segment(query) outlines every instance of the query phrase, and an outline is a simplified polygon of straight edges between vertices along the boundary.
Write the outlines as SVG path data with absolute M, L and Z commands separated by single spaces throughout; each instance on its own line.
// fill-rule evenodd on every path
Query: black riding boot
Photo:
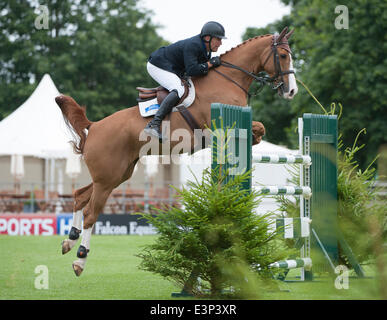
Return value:
M 162 136 L 162 135 L 160 127 L 162 121 L 165 117 L 173 108 L 177 104 L 179 100 L 179 96 L 178 95 L 177 90 L 172 90 L 165 98 L 162 102 L 159 109 L 152 120 L 148 123 L 144 130 L 146 133 L 150 134 L 159 138 L 160 144 L 166 138 Z

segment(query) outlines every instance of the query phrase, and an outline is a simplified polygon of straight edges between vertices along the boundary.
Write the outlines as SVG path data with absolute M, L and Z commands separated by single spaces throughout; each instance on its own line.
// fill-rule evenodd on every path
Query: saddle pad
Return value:
M 160 106 L 158 103 L 157 98 L 155 98 L 150 100 L 142 102 L 139 102 L 139 107 L 140 113 L 142 117 L 147 117 L 155 115 L 158 110 Z M 180 104 L 172 109 L 172 113 L 178 111 L 176 107 L 183 106 L 188 108 L 194 102 L 195 98 L 195 88 L 193 83 L 191 79 L 188 80 L 188 81 L 190 85 L 189 90 L 189 92 L 185 100 Z

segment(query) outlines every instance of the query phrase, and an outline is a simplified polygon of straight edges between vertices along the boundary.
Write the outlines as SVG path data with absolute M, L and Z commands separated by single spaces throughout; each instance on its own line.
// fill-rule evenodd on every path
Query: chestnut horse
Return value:
M 66 122 L 77 136 L 77 140 L 74 144 L 76 151 L 82 154 L 87 165 L 92 179 L 92 183 L 75 191 L 73 225 L 68 238 L 62 242 L 62 254 L 67 253 L 75 246 L 82 230 L 82 216 L 83 226 L 82 240 L 77 253 L 78 258 L 73 264 L 73 270 L 78 277 L 85 268 L 86 257 L 89 251 L 91 231 L 112 190 L 131 177 L 136 164 L 140 157 L 141 148 L 148 142 L 140 137 L 149 119 L 141 117 L 138 106 L 118 111 L 111 115 L 97 122 L 92 122 L 87 119 L 85 109 L 81 107 L 69 96 L 61 95 L 55 98 L 61 110 Z M 292 68 L 291 52 L 288 43 L 288 39 L 293 31 L 287 33 L 287 27 L 280 34 L 259 36 L 250 39 L 221 55 L 222 65 L 215 69 L 211 69 L 206 76 L 193 78 L 196 95 L 195 99 L 189 110 L 203 130 L 210 125 L 211 118 L 210 109 L 211 103 L 215 102 L 234 105 L 246 106 L 249 87 L 254 79 L 263 82 L 271 81 L 280 95 L 287 99 L 292 99 L 297 92 L 297 87 Z M 190 137 L 190 144 L 189 149 L 193 151 L 195 140 L 191 128 L 183 119 L 179 112 L 172 112 L 168 117 L 171 134 L 177 129 L 184 129 Z M 254 144 L 258 144 L 266 131 L 260 122 L 254 122 Z M 263 70 L 271 77 L 262 78 L 256 75 Z M 169 151 L 180 142 L 170 140 Z M 158 146 L 161 150 L 162 145 L 154 138 Z

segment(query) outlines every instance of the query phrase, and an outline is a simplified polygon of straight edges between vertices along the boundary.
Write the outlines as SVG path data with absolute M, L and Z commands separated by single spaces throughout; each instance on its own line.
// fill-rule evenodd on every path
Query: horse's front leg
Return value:
M 252 145 L 255 145 L 260 143 L 262 139 L 262 138 L 265 134 L 265 129 L 264 125 L 260 122 L 256 121 L 253 121 L 252 124 L 252 128 L 253 138 Z

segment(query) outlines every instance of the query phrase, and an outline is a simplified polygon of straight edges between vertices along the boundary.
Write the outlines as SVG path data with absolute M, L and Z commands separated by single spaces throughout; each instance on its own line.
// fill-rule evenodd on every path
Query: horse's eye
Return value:
M 281 56 L 280 54 L 281 58 L 286 58 L 288 56 L 285 54 L 281 54 Z

